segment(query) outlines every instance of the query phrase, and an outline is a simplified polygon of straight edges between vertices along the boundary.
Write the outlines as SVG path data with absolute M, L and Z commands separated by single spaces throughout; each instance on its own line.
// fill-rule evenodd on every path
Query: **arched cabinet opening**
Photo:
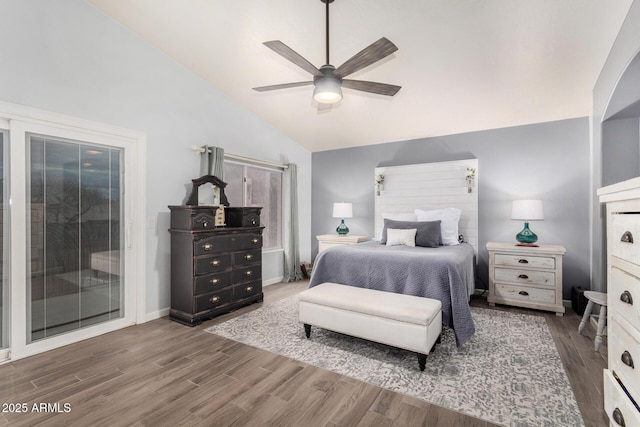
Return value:
M 604 186 L 640 176 L 640 52 L 638 52 L 625 69 L 612 93 L 603 116 L 602 131 L 602 185 Z

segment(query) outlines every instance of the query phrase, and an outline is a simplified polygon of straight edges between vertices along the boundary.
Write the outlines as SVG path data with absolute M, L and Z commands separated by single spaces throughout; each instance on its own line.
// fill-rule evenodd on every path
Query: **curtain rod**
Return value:
M 243 161 L 274 167 L 284 169 L 288 169 L 288 165 L 280 164 L 272 162 L 264 161 L 227 153 L 225 152 L 224 156 L 226 158 Z M 191 149 L 202 154 L 209 150 L 205 149 L 205 148 L 192 145 Z

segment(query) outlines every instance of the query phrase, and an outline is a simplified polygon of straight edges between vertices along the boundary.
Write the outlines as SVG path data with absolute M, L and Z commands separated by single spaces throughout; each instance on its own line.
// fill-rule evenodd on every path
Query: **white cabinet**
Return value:
M 330 247 L 335 246 L 356 244 L 362 242 L 369 240 L 367 236 L 349 235 L 325 234 L 327 235 L 320 235 L 316 236 L 319 246 L 319 253 Z
M 640 425 L 640 413 L 634 402 L 640 402 L 640 212 L 640 177 L 602 188 L 597 192 L 601 202 L 606 203 L 607 249 L 608 367 L 604 372 L 604 406 L 612 426 L 623 426 Z
M 565 311 L 562 299 L 562 262 L 565 248 L 559 245 L 519 246 L 514 243 L 506 243 L 490 242 L 486 245 L 489 255 L 489 292 L 488 301 L 490 305 L 501 304 L 553 311 L 561 317 Z

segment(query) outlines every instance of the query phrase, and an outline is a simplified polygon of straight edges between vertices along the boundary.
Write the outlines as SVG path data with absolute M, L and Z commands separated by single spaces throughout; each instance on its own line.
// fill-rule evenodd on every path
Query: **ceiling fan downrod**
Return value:
M 326 23 L 325 27 L 326 41 L 326 60 L 325 64 L 330 64 L 329 45 L 329 5 L 335 0 L 320 0 L 326 5 L 325 10 L 326 8 Z

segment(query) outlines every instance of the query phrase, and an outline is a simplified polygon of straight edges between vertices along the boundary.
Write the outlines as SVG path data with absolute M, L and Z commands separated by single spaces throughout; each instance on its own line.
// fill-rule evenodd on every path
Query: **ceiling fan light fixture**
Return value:
M 324 104 L 333 104 L 339 102 L 343 97 L 341 88 L 341 84 L 338 79 L 330 77 L 323 77 L 316 79 L 313 97 L 316 102 Z

